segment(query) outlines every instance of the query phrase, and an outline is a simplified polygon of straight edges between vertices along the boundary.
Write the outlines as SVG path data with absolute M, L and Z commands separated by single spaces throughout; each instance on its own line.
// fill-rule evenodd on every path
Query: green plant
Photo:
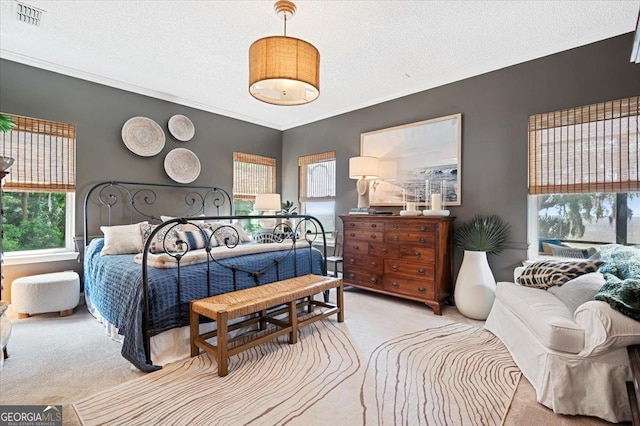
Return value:
M 505 222 L 497 215 L 484 216 L 477 215 L 468 221 L 464 222 L 456 231 L 455 240 L 456 244 L 464 250 L 475 251 L 483 251 L 489 254 L 499 254 L 504 250 L 511 231 L 510 225 Z
M 296 206 L 295 207 L 293 202 L 287 200 L 287 201 L 281 203 L 281 214 L 288 215 L 293 215 L 297 214 L 296 211 L 297 207 Z
M 15 128 L 15 122 L 14 122 L 12 117 L 8 115 L 4 114 L 0 114 L 0 132 L 6 132 L 10 131 L 14 126 Z

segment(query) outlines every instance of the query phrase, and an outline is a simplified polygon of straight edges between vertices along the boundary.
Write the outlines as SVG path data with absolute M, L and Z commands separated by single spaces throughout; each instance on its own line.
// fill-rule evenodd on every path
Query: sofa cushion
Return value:
M 561 261 L 553 260 L 544 260 L 532 264 L 526 267 L 522 273 L 517 279 L 517 283 L 526 286 L 544 289 L 556 285 L 561 285 L 572 279 L 584 274 L 597 271 L 604 262 L 600 260 Z
M 578 307 L 574 315 L 575 321 L 587 330 L 584 348 L 578 355 L 585 356 L 595 355 L 618 348 L 640 343 L 640 322 L 626 316 L 621 313 L 614 310 L 605 302 L 599 301 L 589 301 Z
M 501 282 L 497 284 L 496 298 L 508 309 L 523 322 L 540 341 L 545 346 L 554 350 L 577 354 L 584 348 L 585 330 L 573 320 L 573 312 L 563 303 L 551 293 L 544 290 L 522 286 L 512 283 Z
M 567 282 L 561 286 L 553 286 L 547 289 L 568 307 L 571 312 L 575 312 L 579 306 L 588 301 L 594 300 L 595 295 L 605 282 L 604 277 L 600 272 L 592 272 L 578 277 Z

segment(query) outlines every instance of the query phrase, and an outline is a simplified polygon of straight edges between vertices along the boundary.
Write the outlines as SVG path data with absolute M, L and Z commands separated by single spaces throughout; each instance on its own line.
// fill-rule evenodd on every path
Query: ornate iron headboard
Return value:
M 161 223 L 158 212 L 161 208 L 165 216 L 180 217 L 192 217 L 204 215 L 219 216 L 223 214 L 233 215 L 233 204 L 229 193 L 220 187 L 194 186 L 133 182 L 104 181 L 96 184 L 90 188 L 85 197 L 84 204 L 84 243 L 85 249 L 93 235 L 91 228 L 96 229 L 95 235 L 99 234 L 96 228 L 101 225 L 130 224 L 136 221 L 148 220 L 153 223 Z M 106 220 L 101 220 L 103 211 L 106 211 Z M 94 223 L 89 222 L 94 219 Z

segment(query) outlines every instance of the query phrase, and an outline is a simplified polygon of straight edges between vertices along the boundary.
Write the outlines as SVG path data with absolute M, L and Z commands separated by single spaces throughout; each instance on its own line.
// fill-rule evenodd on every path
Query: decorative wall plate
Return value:
M 170 132 L 177 140 L 182 141 L 188 141 L 192 139 L 195 133 L 195 129 L 193 124 L 190 119 L 183 115 L 174 115 L 169 119 L 168 126 Z
M 124 124 L 122 130 L 122 139 L 129 150 L 138 155 L 145 157 L 153 156 L 161 152 L 165 144 L 165 135 L 160 125 L 153 120 L 145 117 L 133 117 Z
M 200 161 L 194 152 L 184 148 L 175 148 L 166 155 L 164 162 L 164 167 L 167 174 L 170 178 L 179 183 L 191 183 L 199 176 L 201 169 Z

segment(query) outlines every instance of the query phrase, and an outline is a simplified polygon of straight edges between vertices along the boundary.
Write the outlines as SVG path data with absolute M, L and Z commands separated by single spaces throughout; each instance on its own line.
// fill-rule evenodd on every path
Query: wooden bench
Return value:
M 296 344 L 298 328 L 337 313 L 338 322 L 344 322 L 343 293 L 342 279 L 315 275 L 306 275 L 298 277 L 194 301 L 190 302 L 190 335 L 191 357 L 197 356 L 200 348 L 217 358 L 218 366 L 218 376 L 228 375 L 228 357 L 279 336 L 289 333 L 289 344 Z M 262 335 L 247 342 L 229 342 L 228 331 L 259 324 Z M 200 315 L 216 321 L 217 330 L 199 335 Z M 314 295 L 328 291 L 333 288 L 337 289 L 337 300 L 335 304 L 314 300 Z M 310 314 L 298 317 L 299 306 L 307 307 Z M 230 320 L 245 316 L 249 318 L 230 325 Z M 217 337 L 216 345 L 206 342 L 213 337 Z M 313 311 L 316 306 L 327 308 L 318 312 Z M 277 310 L 272 309 L 286 304 L 286 308 Z M 267 327 L 267 323 L 275 325 L 270 331 Z M 285 314 L 285 318 L 275 318 L 275 316 Z

